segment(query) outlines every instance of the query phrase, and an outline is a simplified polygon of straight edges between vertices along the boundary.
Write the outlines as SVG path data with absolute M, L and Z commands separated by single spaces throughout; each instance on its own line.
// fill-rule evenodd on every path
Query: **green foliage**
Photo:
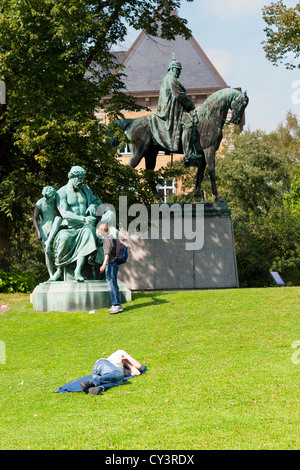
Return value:
M 0 293 L 13 293 L 18 292 L 27 293 L 32 292 L 36 284 L 35 277 L 32 273 L 12 273 L 8 274 L 1 270 L 0 271 Z
M 264 139 L 268 142 L 271 147 L 273 153 L 281 160 L 283 165 L 285 168 L 285 176 L 283 190 L 285 191 L 290 191 L 292 183 L 295 177 L 295 174 L 300 164 L 300 128 L 298 116 L 289 111 L 286 116 L 285 122 L 279 124 L 277 128 L 274 131 L 264 135 Z
M 278 0 L 263 8 L 263 18 L 268 26 L 265 29 L 267 40 L 262 43 L 266 54 L 267 59 L 275 65 L 279 63 L 283 63 L 287 69 L 293 69 L 300 66 L 298 59 L 300 55 L 300 5 L 299 1 L 294 7 L 287 7 L 282 0 Z
M 35 171 L 45 172 L 48 179 L 60 180 L 57 174 L 67 170 L 74 161 L 90 164 L 93 160 L 104 159 L 107 154 L 107 146 L 104 142 L 106 135 L 106 127 L 95 117 L 95 109 L 104 106 L 103 98 L 111 96 L 105 107 L 110 120 L 119 117 L 122 109 L 139 109 L 132 98 L 124 95 L 121 69 L 115 65 L 114 55 L 111 51 L 111 45 L 124 40 L 126 33 L 126 22 L 138 29 L 142 27 L 154 34 L 157 27 L 153 22 L 152 16 L 161 4 L 162 8 L 158 15 L 163 25 L 163 31 L 166 37 L 171 38 L 176 34 L 189 35 L 189 31 L 180 19 L 170 15 L 170 10 L 178 6 L 180 2 L 151 1 L 147 2 L 138 1 L 133 4 L 127 1 L 104 2 L 100 3 L 92 0 L 79 0 L 65 1 L 43 0 L 28 2 L 24 0 L 4 0 L 1 7 L 0 26 L 0 76 L 5 81 L 7 89 L 7 107 L 5 132 L 10 135 L 12 145 L 16 153 L 15 159 L 33 167 Z
M 294 285 L 300 285 L 300 239 L 299 220 L 297 221 L 290 212 L 277 206 L 273 206 L 267 213 L 260 217 L 254 216 L 242 219 L 241 218 L 233 220 L 239 278 L 242 287 L 255 287 L 272 285 L 272 281 L 270 275 L 270 271 L 278 271 L 285 282 Z
M 284 198 L 284 203 L 286 208 L 291 211 L 291 212 L 296 218 L 300 218 L 300 168 L 299 166 L 296 172 L 295 172 L 293 184 L 292 184 L 290 192 L 285 195 Z
M 126 36 L 128 24 L 138 30 L 142 28 L 152 34 L 157 34 L 157 20 L 161 21 L 163 38 L 172 39 L 178 34 L 189 37 L 190 33 L 185 21 L 172 14 L 172 10 L 178 9 L 181 2 L 176 0 L 139 0 L 132 2 L 121 0 L 102 2 L 94 0 L 2 0 L 0 7 L 0 79 L 6 83 L 7 103 L 2 134 L 6 141 L 5 154 L 0 170 L 0 212 L 13 220 L 12 240 L 17 237 L 28 219 L 32 216 L 35 202 L 41 197 L 42 187 L 52 185 L 57 189 L 65 183 L 70 166 L 81 165 L 87 170 L 87 183 L 97 195 L 115 204 L 119 194 L 127 193 L 129 197 L 149 202 L 152 197 L 147 180 L 141 183 L 138 173 L 124 168 L 120 162 L 111 135 L 117 136 L 113 127 L 108 130 L 105 124 L 98 119 L 95 112 L 99 108 L 105 108 L 110 123 L 122 116 L 122 110 L 140 110 L 133 97 L 124 94 L 122 67 L 116 65 L 112 45 L 122 43 Z
M 270 141 L 262 131 L 251 132 L 247 130 L 234 138 L 234 148 L 225 150 L 225 158 L 219 158 L 217 164 L 217 170 L 219 177 L 219 186 L 222 187 L 222 194 L 226 201 L 230 201 L 232 208 L 242 208 L 243 212 L 248 214 L 253 213 L 259 215 L 267 212 L 273 203 L 281 193 L 286 185 L 288 177 L 287 169 L 279 155 L 274 152 Z
M 286 282 L 298 285 L 300 281 L 300 229 L 299 218 L 292 209 L 292 201 L 297 201 L 296 193 L 297 183 L 295 182 L 295 193 L 291 189 L 291 183 L 298 173 L 295 169 L 299 168 L 299 133 L 300 127 L 296 118 L 288 112 L 286 123 L 279 126 L 277 130 L 269 134 L 260 131 L 252 132 L 248 129 L 239 135 L 234 135 L 234 147 L 225 147 L 225 156 L 217 160 L 217 171 L 219 189 L 220 193 L 231 209 L 234 229 L 239 278 L 241 287 L 252 287 L 271 285 L 270 270 L 277 270 Z

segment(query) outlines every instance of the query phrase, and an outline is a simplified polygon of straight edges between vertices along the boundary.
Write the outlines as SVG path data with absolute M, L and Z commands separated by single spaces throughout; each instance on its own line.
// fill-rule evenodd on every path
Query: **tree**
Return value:
M 273 204 L 267 213 L 260 217 L 251 214 L 248 219 L 239 218 L 234 220 L 234 231 L 238 270 L 240 283 L 241 287 L 262 287 L 271 285 L 270 271 L 278 271 L 286 283 L 290 283 L 296 285 L 300 285 L 300 240 L 299 221 L 284 207 Z
M 239 135 L 234 135 L 234 148 L 225 148 L 224 157 L 217 160 L 217 167 L 218 183 L 222 196 L 226 201 L 232 212 L 238 268 L 240 283 L 242 287 L 257 287 L 271 284 L 270 270 L 278 270 L 285 281 L 300 284 L 300 228 L 299 221 L 288 207 L 284 204 L 284 200 L 291 190 L 291 167 L 295 171 L 296 164 L 294 158 L 299 151 L 295 150 L 299 128 L 293 120 L 295 126 L 292 133 L 289 118 L 286 125 L 281 124 L 276 131 L 269 134 L 259 131 L 252 132 L 248 130 Z M 289 144 L 289 152 L 285 151 L 284 142 Z M 295 201 L 297 193 L 295 185 Z
M 295 176 L 295 172 L 300 164 L 300 125 L 298 116 L 289 111 L 286 116 L 285 122 L 280 123 L 274 131 L 265 135 L 265 139 L 269 141 L 273 151 L 282 161 L 287 171 L 287 178 L 285 181 L 285 189 L 289 191 Z
M 279 63 L 284 63 L 285 67 L 288 69 L 300 68 L 300 62 L 296 60 L 300 57 L 300 3 L 297 3 L 295 7 L 288 8 L 281 0 L 263 8 L 263 18 L 268 26 L 264 29 L 267 39 L 262 43 L 267 59 L 275 65 Z
M 224 148 L 224 158 L 219 158 L 217 162 L 217 172 L 219 180 L 220 192 L 225 200 L 229 202 L 232 209 L 234 209 L 234 217 L 242 216 L 248 218 L 251 213 L 260 216 L 267 213 L 274 201 L 278 199 L 288 178 L 287 168 L 283 163 L 281 158 L 273 151 L 271 143 L 264 132 L 260 131 L 251 132 L 250 130 L 246 130 L 242 134 L 234 136 L 234 147 Z
M 122 69 L 116 66 L 112 45 L 124 41 L 128 25 L 138 30 L 144 29 L 151 35 L 160 34 L 157 26 L 161 25 L 160 35 L 170 40 L 179 34 L 189 37 L 190 33 L 185 21 L 172 14 L 172 10 L 177 9 L 181 2 L 176 0 L 138 0 L 134 2 L 119 0 L 2 0 L 0 7 L 0 79 L 5 81 L 7 93 L 7 108 L 5 114 L 5 125 L 1 131 L 2 139 L 5 138 L 5 155 L 0 162 L 0 225 L 7 227 L 5 237 L 21 239 L 23 231 L 33 210 L 35 201 L 40 197 L 42 187 L 50 184 L 57 188 L 65 183 L 67 173 L 71 165 L 78 164 L 88 169 L 87 182 L 97 195 L 104 195 L 114 204 L 118 194 L 127 188 L 132 197 L 132 187 L 136 187 L 135 194 L 145 199 L 151 195 L 146 181 L 143 187 L 137 179 L 136 172 L 120 164 L 110 138 L 117 131 L 113 127 L 109 131 L 96 117 L 94 109 L 104 107 L 103 97 L 112 96 L 105 106 L 110 122 L 120 117 L 122 109 L 138 110 L 133 98 L 123 93 Z
M 294 180 L 292 185 L 291 188 L 290 192 L 285 195 L 284 200 L 285 207 L 296 217 L 298 217 L 298 223 L 300 226 L 300 166 L 299 166 L 295 174 Z

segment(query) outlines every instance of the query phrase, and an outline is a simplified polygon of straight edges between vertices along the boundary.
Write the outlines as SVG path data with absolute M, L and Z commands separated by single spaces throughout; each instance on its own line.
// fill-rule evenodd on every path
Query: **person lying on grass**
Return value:
M 136 376 L 141 374 L 140 370 L 142 366 L 137 360 L 133 358 L 124 350 L 117 350 L 106 359 L 104 357 L 97 360 L 93 367 L 92 376 L 92 380 L 80 382 L 81 389 L 86 393 L 96 395 L 111 388 L 122 384 L 124 376 Z

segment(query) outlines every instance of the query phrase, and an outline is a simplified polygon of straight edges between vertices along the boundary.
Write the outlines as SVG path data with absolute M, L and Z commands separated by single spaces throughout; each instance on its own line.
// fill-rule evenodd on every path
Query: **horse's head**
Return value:
M 248 98 L 247 93 L 246 91 L 244 92 L 238 92 L 238 93 L 232 100 L 230 108 L 231 108 L 232 112 L 232 116 L 231 120 L 234 124 L 238 124 L 240 123 L 245 109 L 248 104 L 249 100 L 249 96 Z

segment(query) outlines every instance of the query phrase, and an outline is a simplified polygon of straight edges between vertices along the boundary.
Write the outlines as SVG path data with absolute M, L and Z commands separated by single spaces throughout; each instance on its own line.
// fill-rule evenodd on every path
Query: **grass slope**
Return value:
M 292 361 L 293 342 L 300 339 L 299 316 L 299 288 L 244 289 L 207 291 L 135 293 L 121 315 L 111 315 L 102 309 L 91 315 L 87 312 L 67 313 L 34 313 L 28 295 L 0 295 L 0 301 L 9 303 L 10 309 L 0 316 L 0 340 L 5 347 L 6 359 L 0 366 L 0 381 L 1 449 L 188 449 L 299 449 L 299 375 L 300 365 Z M 147 373 L 96 397 L 79 393 L 52 393 L 61 385 L 90 373 L 94 362 L 100 357 L 105 357 L 118 348 L 125 349 L 149 368 Z

